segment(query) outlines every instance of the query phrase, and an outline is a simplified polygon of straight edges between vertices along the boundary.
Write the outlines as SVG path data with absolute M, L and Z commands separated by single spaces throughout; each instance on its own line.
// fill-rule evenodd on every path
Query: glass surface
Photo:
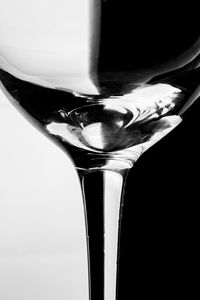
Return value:
M 115 286 L 117 253 L 118 219 L 121 214 L 123 203 L 121 196 L 128 170 L 132 167 L 139 157 L 143 153 L 181 123 L 188 109 L 198 99 L 200 92 L 200 67 L 200 36 L 197 7 L 188 4 L 170 5 L 136 3 L 132 1 L 110 0 L 104 1 L 96 0 L 22 1 L 0 0 L 1 9 L 0 16 L 0 78 L 3 89 L 13 104 L 46 135 L 69 154 L 78 172 L 82 187 L 85 208 L 86 224 L 86 233 L 88 237 L 88 266 L 90 282 L 90 300 L 114 300 L 116 296 Z M 113 192 L 115 183 L 117 193 Z

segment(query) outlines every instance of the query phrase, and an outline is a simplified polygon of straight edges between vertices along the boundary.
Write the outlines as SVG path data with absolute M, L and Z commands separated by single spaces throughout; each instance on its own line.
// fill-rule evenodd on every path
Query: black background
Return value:
M 200 162 L 199 123 L 200 103 L 198 99 L 187 113 L 182 123 L 174 130 L 145 153 L 141 157 L 130 172 L 127 181 L 122 225 L 121 250 L 119 294 L 119 299 L 125 299 L 125 294 L 131 295 L 129 299 L 141 299 L 145 296 L 161 299 L 165 296 L 185 296 L 192 297 L 199 285 L 197 273 L 199 268 L 199 248 L 198 244 L 199 236 L 199 172 Z

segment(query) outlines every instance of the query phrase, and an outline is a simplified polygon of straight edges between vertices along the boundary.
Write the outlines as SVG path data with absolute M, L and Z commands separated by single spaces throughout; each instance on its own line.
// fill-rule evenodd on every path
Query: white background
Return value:
M 0 300 L 87 300 L 87 268 L 85 236 L 83 208 L 80 188 L 77 175 L 69 158 L 56 146 L 25 120 L 0 91 Z

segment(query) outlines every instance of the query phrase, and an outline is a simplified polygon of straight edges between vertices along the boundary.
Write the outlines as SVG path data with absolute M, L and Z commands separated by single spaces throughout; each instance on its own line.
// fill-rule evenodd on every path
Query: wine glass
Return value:
M 0 0 L 1 7 L 0 20 L 0 77 L 3 89 L 12 103 L 38 128 L 70 156 L 78 173 L 82 188 L 85 212 L 88 259 L 89 291 L 90 300 L 114 300 L 117 296 L 117 260 L 119 263 L 120 230 L 123 202 L 123 192 L 128 172 L 143 153 L 181 123 L 185 113 L 199 96 L 200 68 L 200 33 L 194 7 L 174 6 L 161 7 L 152 3 L 148 5 L 117 0 L 56 0 L 15 0 Z M 188 15 L 193 15 L 192 20 L 186 22 Z

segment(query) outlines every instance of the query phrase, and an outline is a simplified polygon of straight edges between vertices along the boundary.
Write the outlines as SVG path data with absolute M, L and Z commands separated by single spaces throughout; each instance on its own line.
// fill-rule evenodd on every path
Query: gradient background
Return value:
M 0 91 L 0 277 L 0 300 L 88 300 L 87 287 L 87 275 L 86 252 L 83 209 L 78 178 L 68 157 L 44 136 L 32 127 L 11 105 Z M 130 294 L 129 300 L 139 293 L 139 300 L 145 296 L 153 296 L 155 300 L 164 297 L 187 295 L 190 299 L 198 291 L 199 253 L 199 172 L 200 162 L 199 123 L 200 101 L 197 101 L 188 112 L 185 121 L 164 139 L 147 151 L 135 165 L 128 178 L 125 199 L 121 246 L 120 282 L 119 287 L 120 299 L 124 300 L 124 293 Z

